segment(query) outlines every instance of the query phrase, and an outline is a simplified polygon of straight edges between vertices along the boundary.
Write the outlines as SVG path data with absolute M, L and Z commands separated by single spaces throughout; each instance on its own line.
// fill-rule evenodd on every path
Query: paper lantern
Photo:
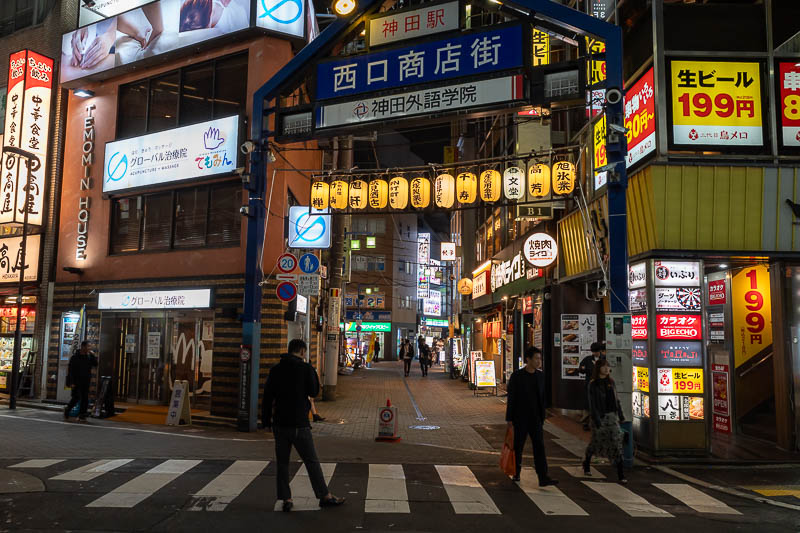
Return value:
M 431 186 L 430 181 L 426 178 L 422 177 L 418 177 L 411 180 L 410 191 L 411 203 L 414 208 L 426 208 L 430 205 Z
M 381 209 L 385 208 L 388 202 L 388 184 L 385 180 L 378 179 L 369 181 L 369 199 L 368 197 L 369 206 L 374 209 Z
M 471 204 L 477 199 L 477 176 L 473 173 L 469 172 L 459 173 L 456 179 L 456 193 L 458 202 L 464 204 Z
M 437 206 L 444 208 L 451 208 L 455 201 L 455 178 L 449 174 L 441 174 L 436 177 L 434 184 L 434 199 Z
M 541 198 L 549 196 L 551 183 L 551 172 L 550 167 L 546 164 L 538 163 L 530 166 L 528 170 L 528 190 L 530 195 L 535 198 Z
M 523 198 L 525 194 L 525 181 L 523 172 L 519 167 L 513 166 L 506 169 L 503 174 L 503 188 L 506 199 L 511 200 L 518 200 Z
M 552 182 L 553 192 L 558 195 L 569 195 L 574 191 L 575 183 L 575 168 L 572 162 L 565 161 L 560 161 L 553 164 Z
M 322 210 L 327 209 L 329 204 L 329 185 L 323 181 L 312 182 L 311 191 L 311 208 Z
M 350 183 L 349 192 L 349 207 L 355 209 L 363 209 L 367 207 L 368 186 L 366 182 L 362 180 L 355 180 Z
M 344 181 L 338 180 L 332 182 L 330 186 L 330 206 L 334 209 L 346 209 L 348 205 L 348 200 L 349 184 Z
M 409 185 L 407 179 L 400 177 L 396 177 L 390 180 L 388 188 L 389 204 L 393 209 L 404 209 L 408 206 L 409 190 Z
M 487 170 L 482 172 L 480 178 L 480 198 L 485 202 L 495 202 L 499 200 L 501 192 L 501 174 L 496 170 Z

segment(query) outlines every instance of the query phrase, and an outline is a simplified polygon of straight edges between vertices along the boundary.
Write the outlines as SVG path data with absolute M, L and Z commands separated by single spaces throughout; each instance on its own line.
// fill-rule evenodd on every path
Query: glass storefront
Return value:
M 5 297 L 0 304 L 0 392 L 8 392 L 11 382 L 11 376 L 15 339 L 15 332 L 17 324 L 17 306 L 15 297 Z M 24 297 L 21 315 L 20 330 L 22 334 L 22 346 L 20 354 L 20 373 L 24 373 L 28 364 L 34 364 L 31 354 L 34 350 L 33 336 L 36 318 L 36 297 Z

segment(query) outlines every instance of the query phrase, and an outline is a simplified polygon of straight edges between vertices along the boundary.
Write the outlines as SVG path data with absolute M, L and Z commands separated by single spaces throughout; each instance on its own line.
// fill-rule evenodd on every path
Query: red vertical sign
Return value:
M 794 62 L 780 62 L 779 67 L 779 79 L 778 77 L 781 110 L 780 121 L 782 132 L 783 145 L 789 147 L 800 147 L 800 63 Z

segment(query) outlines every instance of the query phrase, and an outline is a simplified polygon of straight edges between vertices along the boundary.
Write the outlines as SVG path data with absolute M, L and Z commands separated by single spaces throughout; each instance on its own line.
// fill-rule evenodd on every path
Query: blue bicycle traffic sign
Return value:
M 276 291 L 278 298 L 282 301 L 287 302 L 291 301 L 295 299 L 297 295 L 297 288 L 295 284 L 289 281 L 285 281 L 278 284 Z
M 299 261 L 299 266 L 302 272 L 306 274 L 312 274 L 317 272 L 320 264 L 319 260 L 316 255 L 311 253 L 307 253 L 302 255 Z

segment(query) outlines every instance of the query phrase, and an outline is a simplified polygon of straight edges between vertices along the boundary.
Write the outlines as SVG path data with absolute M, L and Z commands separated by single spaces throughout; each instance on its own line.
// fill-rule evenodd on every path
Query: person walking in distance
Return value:
M 583 416 L 581 420 L 584 431 L 589 431 L 590 427 L 589 423 L 590 419 L 589 402 L 589 386 L 592 379 L 593 371 L 595 364 L 601 357 L 602 344 L 598 342 L 593 342 L 590 348 L 591 354 L 587 356 L 580 362 L 579 373 L 585 375 L 585 391 Z
M 431 358 L 431 349 L 427 344 L 423 344 L 419 354 L 419 358 L 422 376 L 426 377 L 428 373 L 428 367 L 430 366 Z
M 507 401 L 506 420 L 509 426 L 513 426 L 516 467 L 516 474 L 512 480 L 519 482 L 522 465 L 522 456 L 525 443 L 529 435 L 532 440 L 535 470 L 538 476 L 540 486 L 558 485 L 558 481 L 549 477 L 544 442 L 543 425 L 546 417 L 545 406 L 545 384 L 544 375 L 542 371 L 542 355 L 540 350 L 532 345 L 525 348 L 524 357 L 525 366 L 512 374 L 507 387 L 508 392 Z
M 69 419 L 70 412 L 79 402 L 80 406 L 78 416 L 80 421 L 86 421 L 86 417 L 88 408 L 88 396 L 92 375 L 92 368 L 97 366 L 97 358 L 90 352 L 88 340 L 80 343 L 80 347 L 70 358 L 66 380 L 66 385 L 72 387 L 71 398 L 64 410 L 64 420 Z
M 374 342 L 373 352 L 374 356 L 373 359 L 376 363 L 378 360 L 380 355 L 380 351 L 381 347 L 379 340 L 376 338 Z
M 610 376 L 611 370 L 609 363 L 606 359 L 601 359 L 595 364 L 589 390 L 589 402 L 592 425 L 592 433 L 591 440 L 586 449 L 583 465 L 584 475 L 591 476 L 590 464 L 593 455 L 598 454 L 607 458 L 616 466 L 619 482 L 623 484 L 627 483 L 624 472 L 622 455 L 623 435 L 619 424 L 624 421 L 624 415 L 617 394 L 614 381 Z
M 320 507 L 337 506 L 344 503 L 344 498 L 338 498 L 330 493 L 326 484 L 313 442 L 309 420 L 309 413 L 311 406 L 309 399 L 318 396 L 320 388 L 319 381 L 314 367 L 304 360 L 307 347 L 305 342 L 299 339 L 293 339 L 288 346 L 288 353 L 282 355 L 278 364 L 271 368 L 264 390 L 262 412 L 262 423 L 265 430 L 274 432 L 277 467 L 277 498 L 283 501 L 283 512 L 292 510 L 293 504 L 289 482 L 289 463 L 292 445 L 296 450 L 305 466 Z
M 407 338 L 403 343 L 401 350 L 401 356 L 403 360 L 404 366 L 404 373 L 405 377 L 408 377 L 410 372 L 412 362 L 415 354 L 412 346 L 410 341 Z

